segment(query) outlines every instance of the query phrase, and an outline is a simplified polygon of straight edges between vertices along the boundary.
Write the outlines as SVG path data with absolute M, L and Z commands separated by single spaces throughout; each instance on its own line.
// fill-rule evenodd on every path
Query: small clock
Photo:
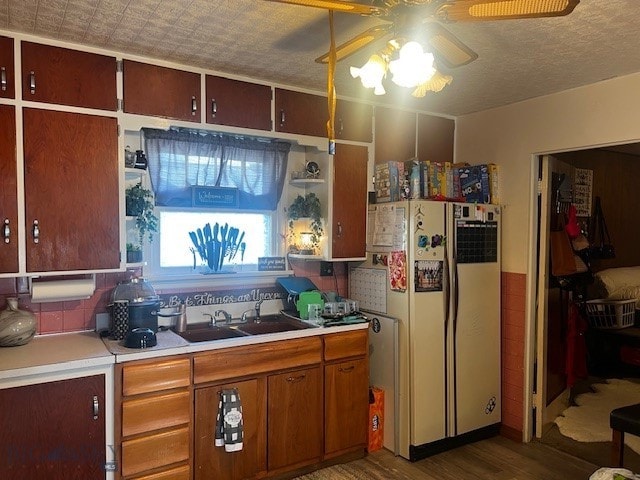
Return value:
M 310 162 L 307 162 L 305 167 L 307 178 L 316 178 L 320 175 L 320 171 L 319 167 L 317 163 L 312 161 L 308 161 Z

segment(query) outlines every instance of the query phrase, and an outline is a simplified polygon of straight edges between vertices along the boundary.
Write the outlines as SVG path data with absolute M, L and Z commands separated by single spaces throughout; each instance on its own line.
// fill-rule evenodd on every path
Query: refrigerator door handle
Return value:
M 450 289 L 449 264 L 447 248 L 446 243 L 444 246 L 443 279 L 443 292 L 444 312 L 445 332 L 447 332 L 449 317 L 450 302 L 451 300 L 450 293 L 451 293 Z

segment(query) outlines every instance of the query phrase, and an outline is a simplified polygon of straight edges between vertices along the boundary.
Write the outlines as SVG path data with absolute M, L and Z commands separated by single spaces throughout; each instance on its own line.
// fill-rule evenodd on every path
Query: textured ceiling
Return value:
M 319 90 L 326 87 L 326 67 L 313 61 L 328 49 L 328 14 L 322 10 L 255 0 L 0 0 L 0 29 L 30 34 L 103 48 L 119 52 L 141 55 L 271 82 Z M 409 89 L 389 88 L 386 97 L 373 97 L 347 72 L 350 65 L 363 65 L 371 50 L 339 63 L 336 74 L 337 95 L 364 98 L 387 104 L 404 105 L 426 111 L 458 116 L 640 71 L 640 2 L 636 0 L 581 0 L 573 12 L 565 17 L 487 22 L 447 25 L 448 29 L 476 52 L 480 57 L 470 64 L 451 71 L 441 70 L 454 76 L 453 83 L 438 93 L 430 93 L 423 99 L 412 99 Z M 346 14 L 336 14 L 336 39 L 338 44 L 381 20 Z

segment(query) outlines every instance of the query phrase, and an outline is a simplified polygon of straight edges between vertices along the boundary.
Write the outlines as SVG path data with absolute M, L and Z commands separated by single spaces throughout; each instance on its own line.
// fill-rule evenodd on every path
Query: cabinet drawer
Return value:
M 122 447 L 122 475 L 125 476 L 133 475 L 141 472 L 186 460 L 189 458 L 189 427 L 156 434 L 123 442 Z
M 190 419 L 190 396 L 188 390 L 174 393 L 167 393 L 148 398 L 139 398 L 131 400 L 124 400 L 122 407 L 122 436 L 127 436 L 136 434 L 189 423 Z
M 128 365 L 123 368 L 122 389 L 123 396 L 125 396 L 189 386 L 190 382 L 190 359 L 186 358 L 169 360 L 144 364 L 132 365 Z
M 190 480 L 190 469 L 188 465 L 178 467 L 174 468 L 164 471 L 155 473 L 150 475 L 146 475 L 141 477 L 137 477 L 136 480 Z
M 310 337 L 234 348 L 222 349 L 210 353 L 194 356 L 194 383 L 200 383 L 257 374 L 288 368 L 321 363 L 321 337 Z
M 330 361 L 342 358 L 365 355 L 367 353 L 368 339 L 368 329 L 358 330 L 328 335 L 324 336 L 324 357 L 325 361 Z

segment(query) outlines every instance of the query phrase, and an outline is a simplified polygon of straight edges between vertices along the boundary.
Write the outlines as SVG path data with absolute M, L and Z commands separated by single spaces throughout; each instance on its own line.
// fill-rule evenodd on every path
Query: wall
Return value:
M 529 252 L 536 249 L 535 241 L 530 239 L 529 227 L 531 220 L 530 202 L 533 197 L 532 164 L 535 154 L 568 151 L 619 143 L 632 143 L 640 140 L 640 73 L 635 74 L 503 107 L 459 117 L 456 124 L 456 161 L 474 163 L 493 162 L 499 164 L 501 197 L 503 205 L 502 256 L 503 279 L 514 274 L 536 275 L 528 269 Z M 503 329 L 503 372 L 525 372 L 520 367 L 520 359 L 507 356 L 507 347 L 512 341 L 526 346 L 526 336 L 533 331 L 531 318 L 527 318 L 525 328 L 509 329 L 508 337 Z M 503 304 L 503 320 L 515 310 L 527 316 L 527 302 L 531 293 L 525 290 L 525 295 L 518 295 Z M 517 411 L 518 400 L 515 394 L 502 411 L 508 423 L 519 422 L 517 415 L 509 416 L 510 411 Z M 517 386 L 524 378 L 510 378 L 513 386 Z M 507 286 L 503 284 L 503 302 L 505 298 Z M 520 409 L 524 420 L 525 413 L 521 405 Z
M 127 280 L 132 274 L 128 272 L 96 275 L 96 290 L 93 296 L 87 300 L 41 303 L 31 303 L 28 295 L 19 295 L 19 307 L 32 312 L 37 316 L 37 335 L 92 330 L 96 328 L 95 314 L 107 312 L 107 306 L 110 302 L 112 289 L 121 281 Z M 323 291 L 335 291 L 340 295 L 346 297 L 348 293 L 347 271 L 345 263 L 341 262 L 334 263 L 334 276 L 320 276 L 320 261 L 313 261 L 293 260 L 291 266 L 296 276 L 305 276 L 311 279 L 318 288 Z M 15 278 L 2 278 L 0 282 L 0 309 L 6 308 L 6 297 L 16 296 Z M 172 289 L 164 289 L 159 292 L 165 294 L 172 293 Z M 224 290 L 224 285 L 210 290 Z

